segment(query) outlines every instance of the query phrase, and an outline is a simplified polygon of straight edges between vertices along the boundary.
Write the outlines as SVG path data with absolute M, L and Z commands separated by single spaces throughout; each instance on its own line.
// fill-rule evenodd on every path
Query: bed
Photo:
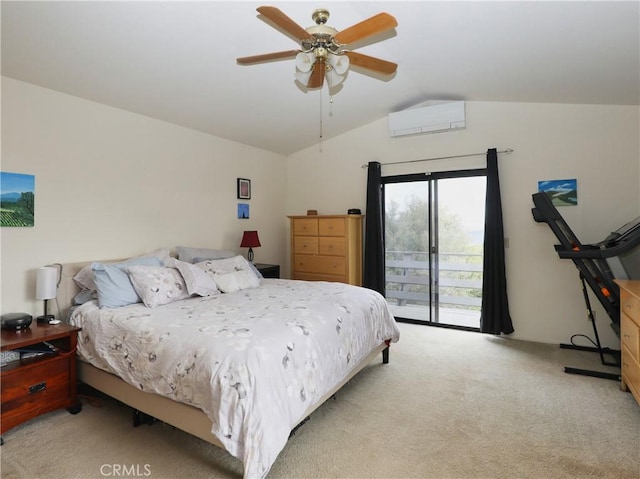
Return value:
M 372 290 L 340 283 L 296 281 L 281 279 L 250 279 L 251 286 L 237 288 L 238 281 L 222 281 L 223 274 L 213 276 L 225 289 L 209 295 L 192 294 L 160 304 L 138 302 L 117 307 L 104 307 L 99 300 L 92 299 L 72 308 L 68 321 L 82 328 L 78 336 L 79 380 L 143 413 L 174 426 L 226 450 L 243 462 L 245 479 L 265 477 L 286 443 L 291 431 L 356 374 L 379 355 L 388 363 L 388 345 L 399 340 L 399 331 L 383 297 Z M 92 263 L 63 264 L 58 300 L 65 307 L 71 307 L 80 288 L 74 279 Z M 134 285 L 134 273 L 171 269 L 174 276 L 181 271 L 174 264 L 128 267 L 125 271 Z M 241 268 L 245 279 L 250 275 L 238 265 L 245 259 L 236 256 L 232 277 Z M 209 265 L 226 261 L 209 260 Z

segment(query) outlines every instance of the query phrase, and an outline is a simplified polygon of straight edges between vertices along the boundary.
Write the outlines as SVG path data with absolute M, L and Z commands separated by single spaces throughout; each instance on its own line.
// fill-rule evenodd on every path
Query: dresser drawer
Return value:
M 318 218 L 298 218 L 293 223 L 293 234 L 296 236 L 318 236 Z
M 57 356 L 52 358 L 42 359 L 28 366 L 2 374 L 0 378 L 2 391 L 1 398 L 1 407 L 3 426 L 4 431 L 7 427 L 6 422 L 12 420 L 6 416 L 26 414 L 31 415 L 36 411 L 54 410 L 71 399 L 70 384 L 70 358 L 65 356 Z
M 295 236 L 294 239 L 294 254 L 318 254 L 319 250 L 319 241 L 318 237 L 306 236 Z
M 346 232 L 345 219 L 343 218 L 320 218 L 318 221 L 318 234 L 321 236 L 345 236 Z
M 328 274 L 308 273 L 296 272 L 293 278 L 297 280 L 312 281 L 317 281 L 340 282 L 347 283 L 348 279 L 346 275 L 334 275 Z
M 640 326 L 640 299 L 633 296 L 629 293 L 623 289 L 621 289 L 621 294 L 620 311 L 628 316 L 632 319 Z
M 324 274 L 337 275 L 344 275 L 346 271 L 345 259 L 342 257 L 295 255 L 295 261 L 294 270 L 296 273 L 300 272 Z
M 622 362 L 621 373 L 623 378 L 623 382 L 630 388 L 636 398 L 640 403 L 640 364 L 632 357 L 630 352 L 623 345 L 622 352 Z
M 318 244 L 318 253 L 322 255 L 341 256 L 346 256 L 346 241 L 344 237 L 320 237 Z
M 631 355 L 638 361 L 640 361 L 640 329 L 626 314 L 621 314 L 621 327 L 620 329 L 622 345 L 626 346 Z

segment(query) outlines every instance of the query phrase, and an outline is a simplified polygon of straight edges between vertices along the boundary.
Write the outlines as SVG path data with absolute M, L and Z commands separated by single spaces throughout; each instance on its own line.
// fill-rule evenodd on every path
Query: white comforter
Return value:
M 113 309 L 99 309 L 94 301 L 82 305 L 73 314 L 70 321 L 80 327 L 78 350 L 81 359 L 99 368 L 113 373 L 142 390 L 159 394 L 202 409 L 213 422 L 212 432 L 231 454 L 243 461 L 245 478 L 264 477 L 287 442 L 290 431 L 308 408 L 346 377 L 355 366 L 385 340 L 398 341 L 399 331 L 383 297 L 371 290 L 338 283 L 311 282 L 265 279 L 260 287 L 208 297 L 191 298 L 151 309 L 139 304 Z

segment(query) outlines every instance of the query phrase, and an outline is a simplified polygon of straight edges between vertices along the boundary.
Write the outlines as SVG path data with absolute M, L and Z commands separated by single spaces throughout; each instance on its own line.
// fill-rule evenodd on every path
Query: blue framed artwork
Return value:
M 249 219 L 250 215 L 249 206 L 249 204 L 239 203 L 238 202 L 237 217 L 239 219 Z
M 563 179 L 561 180 L 554 180 L 538 181 L 538 191 L 546 193 L 551 199 L 554 206 L 572 206 L 577 205 L 578 201 L 577 192 L 577 179 Z
M 35 203 L 34 198 L 35 176 L 31 175 L 5 172 L 0 172 L 0 227 L 34 227 L 34 221 Z

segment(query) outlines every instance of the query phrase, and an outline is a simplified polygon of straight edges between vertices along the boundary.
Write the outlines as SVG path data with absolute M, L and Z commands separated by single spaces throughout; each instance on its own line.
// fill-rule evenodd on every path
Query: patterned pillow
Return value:
M 234 292 L 243 289 L 259 287 L 260 280 L 251 267 L 250 263 L 241 254 L 233 257 L 224 259 L 208 260 L 198 263 L 195 266 L 202 269 L 213 279 L 220 290 L 225 293 Z
M 249 262 L 242 256 L 238 255 L 233 257 L 224 259 L 216 259 L 206 260 L 202 262 L 196 263 L 196 266 L 204 270 L 208 274 L 213 277 L 216 275 L 229 273 L 237 271 L 250 270 Z
M 177 269 L 184 279 L 188 293 L 192 295 L 195 294 L 201 296 L 208 296 L 219 293 L 219 291 L 213 278 L 207 274 L 204 270 L 192 264 L 172 258 L 172 260 L 166 265 Z
M 143 266 L 132 266 L 126 269 L 132 284 L 145 305 L 151 308 L 190 297 L 184 279 L 177 269 L 165 267 Z
M 241 270 L 223 274 L 218 274 L 214 276 L 215 282 L 222 292 L 229 293 L 260 286 L 260 282 L 256 275 L 250 270 Z

